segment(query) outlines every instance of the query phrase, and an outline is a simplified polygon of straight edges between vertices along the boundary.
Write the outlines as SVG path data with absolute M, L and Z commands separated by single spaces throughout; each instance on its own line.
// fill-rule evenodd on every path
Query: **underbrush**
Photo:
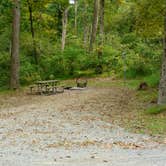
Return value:
M 153 106 L 149 108 L 144 112 L 147 114 L 159 114 L 165 112 L 166 112 L 166 105 L 160 105 L 162 106 L 159 105 L 155 105 L 157 106 Z
M 159 72 L 156 72 L 152 74 L 148 76 L 147 76 L 143 79 L 144 81 L 145 82 L 151 87 L 153 88 L 158 87 L 160 79 L 160 75 Z

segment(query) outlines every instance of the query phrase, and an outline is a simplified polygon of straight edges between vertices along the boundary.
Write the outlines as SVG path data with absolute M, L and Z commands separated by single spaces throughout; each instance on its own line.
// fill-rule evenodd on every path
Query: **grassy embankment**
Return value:
M 101 82 L 97 81 L 89 83 L 93 86 L 100 87 L 116 87 L 128 89 L 132 95 L 134 99 L 130 104 L 128 108 L 130 110 L 123 112 L 122 111 L 120 116 L 124 118 L 120 118 L 118 113 L 114 112 L 113 114 L 115 121 L 119 123 L 119 126 L 120 125 L 124 127 L 130 131 L 138 133 L 143 133 L 155 136 L 165 137 L 166 135 L 166 105 L 162 106 L 158 106 L 157 103 L 158 89 L 157 91 L 156 85 L 158 82 L 153 76 L 149 77 L 127 80 L 125 82 L 122 80 L 112 80 L 114 81 L 109 80 Z M 147 90 L 137 90 L 139 86 L 140 83 L 145 81 L 149 84 L 147 85 L 149 86 Z

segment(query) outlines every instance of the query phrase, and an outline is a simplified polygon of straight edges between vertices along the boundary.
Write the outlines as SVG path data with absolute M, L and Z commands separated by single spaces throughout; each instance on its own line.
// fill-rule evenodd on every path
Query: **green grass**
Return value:
M 158 86 L 159 84 L 160 77 L 160 73 L 158 72 L 156 73 L 154 73 L 148 76 L 144 77 L 143 81 L 144 80 L 145 83 L 146 81 L 148 85 L 153 88 Z
M 150 131 L 152 135 L 160 135 L 158 134 L 164 135 L 166 131 L 166 120 L 163 116 L 163 118 L 159 117 L 161 118 L 157 117 L 159 118 L 154 117 L 153 118 L 149 118 L 149 120 L 147 120 L 147 125 L 144 127 L 147 127 L 149 131 Z
M 166 111 L 166 105 L 162 105 L 162 106 L 157 105 L 152 107 L 151 107 L 146 110 L 145 113 L 150 114 L 159 114 Z
M 133 120 L 133 123 L 137 123 L 138 124 L 134 129 L 133 127 L 134 125 L 132 126 L 131 124 L 131 128 L 133 128 L 133 131 L 134 130 L 139 133 L 143 133 L 155 136 L 158 135 L 156 136 L 160 135 L 161 137 L 165 137 L 166 135 L 166 116 L 165 112 L 161 112 L 159 113 L 155 111 L 153 113 L 149 112 L 151 113 L 142 112 L 137 114 L 137 118 Z

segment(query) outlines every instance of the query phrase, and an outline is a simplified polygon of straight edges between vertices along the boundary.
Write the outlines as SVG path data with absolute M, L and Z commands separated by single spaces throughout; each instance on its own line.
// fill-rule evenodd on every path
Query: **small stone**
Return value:
M 103 160 L 103 162 L 109 162 L 107 160 Z

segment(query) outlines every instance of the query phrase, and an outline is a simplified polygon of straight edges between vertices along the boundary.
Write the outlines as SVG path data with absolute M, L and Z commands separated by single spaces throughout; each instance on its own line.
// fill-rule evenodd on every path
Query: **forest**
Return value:
M 19 1 L 5 0 L 1 0 L 0 11 L 0 71 L 0 84 L 1 88 L 5 88 L 13 86 L 26 85 L 31 84 L 33 81 L 38 80 L 59 78 L 64 79 L 85 76 L 91 77 L 102 74 L 110 76 L 115 75 L 122 78 L 125 70 L 127 79 L 142 77 L 147 77 L 150 82 L 151 86 L 157 86 L 160 79 L 161 64 L 163 52 L 164 20 L 165 12 L 165 4 L 164 0 L 151 0 L 153 1 L 143 0 L 138 1 L 132 0 L 107 0 L 103 1 L 99 4 L 98 0 L 93 2 L 89 0 L 80 0 L 77 2 L 65 0 L 25 0 Z M 17 28 L 19 32 L 14 37 L 12 25 L 15 20 L 15 24 L 19 24 Z M 13 74 L 18 75 L 17 85 L 11 85 Z M 12 72 L 12 64 L 14 60 L 18 61 L 15 73 Z M 17 55 L 14 54 L 14 47 L 19 47 L 19 52 L 15 50 Z M 11 11 L 17 6 L 15 14 Z M 18 46 L 13 46 L 14 44 L 18 43 Z M 19 39 L 16 38 L 19 34 Z

